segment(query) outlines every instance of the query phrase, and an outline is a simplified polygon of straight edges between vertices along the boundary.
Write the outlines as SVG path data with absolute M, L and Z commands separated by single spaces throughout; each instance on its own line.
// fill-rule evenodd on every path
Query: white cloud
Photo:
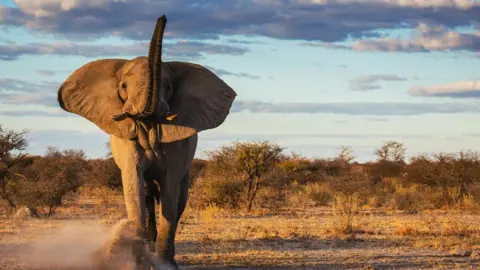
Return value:
M 153 28 L 152 24 L 159 15 L 165 13 L 169 19 L 167 32 L 177 38 L 217 39 L 220 35 L 228 36 L 235 35 L 262 36 L 281 39 L 333 42 L 345 41 L 350 38 L 358 38 L 378 36 L 377 30 L 410 28 L 421 21 L 431 21 L 452 28 L 478 24 L 477 10 L 480 6 L 479 1 L 455 0 L 374 0 L 270 1 L 248 0 L 214 1 L 172 0 L 155 1 L 147 0 L 124 1 L 106 0 L 15 0 L 19 8 L 0 6 L 0 20 L 4 26 L 20 26 L 39 32 L 49 33 L 73 39 L 95 39 L 114 35 L 139 40 L 149 40 Z
M 462 33 L 448 29 L 448 28 L 442 25 L 436 25 L 423 22 L 418 24 L 411 39 L 407 40 L 399 39 L 390 37 L 370 40 L 358 40 L 352 45 L 352 49 L 359 51 L 402 51 L 409 52 L 432 51 L 459 50 L 463 50 L 476 51 L 480 50 L 480 32 L 468 33 Z
M 324 5 L 336 3 L 337 4 L 384 4 L 392 6 L 410 7 L 425 8 L 455 7 L 461 9 L 468 9 L 476 6 L 480 6 L 480 2 L 476 1 L 468 0 L 298 0 L 295 2 L 302 4 L 313 4 Z
M 32 15 L 35 17 L 53 17 L 56 13 L 61 12 L 67 12 L 74 9 L 97 8 L 101 9 L 107 7 L 112 4 L 120 2 L 128 2 L 124 0 L 15 0 L 13 1 L 25 14 Z
M 439 97 L 465 98 L 476 98 L 480 97 L 480 81 L 459 81 L 461 82 L 456 82 L 444 84 L 428 86 L 417 87 L 413 87 L 409 89 L 409 93 L 414 96 Z
M 374 75 L 369 75 L 361 76 L 355 79 L 351 80 L 350 81 L 350 90 L 357 91 L 365 91 L 372 90 L 381 89 L 381 86 L 375 83 L 382 81 L 404 81 L 407 79 L 406 78 L 391 74 L 372 74 Z
M 86 57 L 127 56 L 147 55 L 149 43 L 145 42 L 139 42 L 127 45 L 97 45 L 85 43 L 61 42 L 48 44 L 42 43 L 21 44 L 11 43 L 0 46 L 0 60 L 17 60 L 20 56 L 27 55 L 74 55 Z M 168 43 L 163 44 L 166 58 L 198 59 L 205 54 L 218 54 L 241 55 L 249 50 L 242 47 L 217 44 L 193 41 L 186 42 Z

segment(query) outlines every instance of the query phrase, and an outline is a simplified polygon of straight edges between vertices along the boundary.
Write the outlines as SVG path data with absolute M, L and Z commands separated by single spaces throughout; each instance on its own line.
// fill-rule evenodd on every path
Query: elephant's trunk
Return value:
M 132 104 L 127 100 L 124 106 L 124 112 L 113 116 L 112 119 L 116 121 L 121 121 L 127 118 L 136 116 L 142 118 L 147 118 L 155 114 L 161 116 L 166 115 L 169 111 L 168 105 L 164 99 L 164 93 L 162 93 L 162 66 L 161 56 L 162 50 L 163 36 L 167 20 L 164 14 L 158 18 L 157 23 L 151 38 L 148 57 L 148 82 L 146 91 L 135 101 L 140 104 L 134 111 Z
M 147 92 L 146 101 L 142 112 L 142 116 L 147 117 L 152 115 L 155 113 L 159 99 L 163 100 L 165 98 L 161 94 L 161 87 L 162 83 L 161 72 L 161 65 L 162 63 L 161 58 L 163 38 L 165 27 L 167 20 L 164 15 L 158 18 L 156 26 L 152 36 L 148 55 L 149 73 L 148 88 Z

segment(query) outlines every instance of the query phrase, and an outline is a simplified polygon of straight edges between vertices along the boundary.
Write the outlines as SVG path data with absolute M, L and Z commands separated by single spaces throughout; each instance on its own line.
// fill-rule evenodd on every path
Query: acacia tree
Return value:
M 235 172 L 241 175 L 244 181 L 246 200 L 246 208 L 248 212 L 250 212 L 261 181 L 263 176 L 273 169 L 277 163 L 281 162 L 286 157 L 282 154 L 283 148 L 274 143 L 271 143 L 267 141 L 254 141 L 250 142 L 238 142 L 228 146 L 223 146 L 216 150 L 209 153 L 209 157 L 214 166 L 218 169 L 225 171 Z
M 375 150 L 375 155 L 377 155 L 377 160 L 385 162 L 389 161 L 394 162 L 404 162 L 406 149 L 403 144 L 403 143 L 390 140 L 383 143 L 383 144 L 380 148 L 376 149 Z
M 24 130 L 19 132 L 6 129 L 0 125 L 0 199 L 1 199 L 7 202 L 11 209 L 15 211 L 16 207 L 15 198 L 13 188 L 16 182 L 17 177 L 13 171 L 17 165 L 21 164 L 26 156 L 23 152 L 26 148 L 28 144 L 26 138 L 27 131 Z

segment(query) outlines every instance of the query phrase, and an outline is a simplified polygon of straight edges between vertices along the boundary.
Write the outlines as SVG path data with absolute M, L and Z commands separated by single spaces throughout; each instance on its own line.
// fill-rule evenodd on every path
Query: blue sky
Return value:
M 358 161 L 373 160 L 373 150 L 388 139 L 404 142 L 409 156 L 427 152 L 451 152 L 469 149 L 480 150 L 480 127 L 476 124 L 480 115 L 480 61 L 479 1 L 457 0 L 416 1 L 394 0 L 292 0 L 262 1 L 258 0 L 204 1 L 170 0 L 166 1 L 126 0 L 0 0 L 0 124 L 9 129 L 30 129 L 30 153 L 43 154 L 48 144 L 64 148 L 83 148 L 90 157 L 105 156 L 108 136 L 92 123 L 78 116 L 62 111 L 56 102 L 57 88 L 69 74 L 85 63 L 102 58 L 132 58 L 139 55 L 146 55 L 148 42 L 157 17 L 165 13 L 168 19 L 165 41 L 164 59 L 188 61 L 207 66 L 236 90 L 238 96 L 226 121 L 217 129 L 201 132 L 197 155 L 202 158 L 203 152 L 234 141 L 257 140 L 271 140 L 292 151 L 311 157 L 329 157 L 335 155 L 342 145 L 352 146 Z

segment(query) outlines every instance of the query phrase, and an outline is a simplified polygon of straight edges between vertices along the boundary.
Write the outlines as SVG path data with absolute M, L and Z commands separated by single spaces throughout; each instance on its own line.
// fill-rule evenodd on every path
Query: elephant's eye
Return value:
M 125 88 L 127 87 L 125 82 L 122 82 L 121 84 L 121 88 L 123 89 L 127 89 Z

